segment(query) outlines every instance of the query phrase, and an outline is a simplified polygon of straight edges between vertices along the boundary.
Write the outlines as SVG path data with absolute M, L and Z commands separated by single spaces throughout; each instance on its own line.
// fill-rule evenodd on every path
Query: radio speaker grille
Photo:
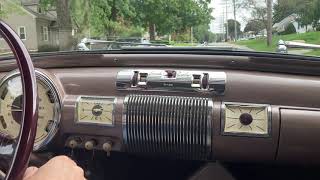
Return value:
M 124 135 L 125 143 L 129 152 L 136 153 L 155 155 L 184 159 L 201 160 L 208 160 L 211 154 L 211 130 L 212 100 L 207 98 L 189 97 L 166 96 L 144 95 L 130 95 L 125 98 L 125 111 L 124 118 L 125 122 Z

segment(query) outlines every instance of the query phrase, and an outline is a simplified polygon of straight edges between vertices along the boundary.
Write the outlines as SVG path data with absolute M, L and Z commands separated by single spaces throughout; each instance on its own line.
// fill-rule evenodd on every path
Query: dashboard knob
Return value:
M 92 149 L 96 146 L 96 142 L 94 140 L 90 140 L 86 142 L 84 146 L 86 150 L 94 150 Z
M 239 119 L 241 123 L 241 124 L 246 125 L 248 125 L 252 123 L 253 119 L 252 115 L 248 113 L 244 113 L 240 115 Z
M 103 149 L 107 154 L 107 156 L 110 156 L 110 153 L 112 149 L 112 143 L 111 142 L 107 142 L 105 143 L 104 143 L 102 147 Z
M 68 144 L 68 146 L 72 149 L 77 148 L 79 144 L 77 140 L 73 139 L 71 139 Z

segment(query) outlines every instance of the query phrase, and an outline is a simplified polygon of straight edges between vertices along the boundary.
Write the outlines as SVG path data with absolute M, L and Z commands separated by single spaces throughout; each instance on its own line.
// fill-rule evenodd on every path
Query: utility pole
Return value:
M 193 46 L 193 26 L 191 26 L 190 31 L 190 37 L 191 43 Z
M 267 0 L 267 45 L 270 46 L 271 46 L 272 42 L 272 0 Z
M 237 0 L 233 0 L 234 15 L 234 40 L 237 41 L 237 28 L 236 13 L 236 2 L 235 1 Z
M 228 28 L 228 0 L 226 0 L 226 5 L 225 3 L 226 7 L 226 42 L 228 42 L 229 31 Z

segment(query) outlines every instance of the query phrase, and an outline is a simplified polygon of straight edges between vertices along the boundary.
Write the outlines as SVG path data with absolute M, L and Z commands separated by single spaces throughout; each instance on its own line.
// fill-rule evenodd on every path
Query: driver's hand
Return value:
M 83 169 L 79 167 L 76 163 L 69 158 L 65 156 L 57 156 L 48 161 L 46 164 L 39 168 L 33 167 L 29 167 L 26 171 L 23 180 L 85 180 L 84 173 Z

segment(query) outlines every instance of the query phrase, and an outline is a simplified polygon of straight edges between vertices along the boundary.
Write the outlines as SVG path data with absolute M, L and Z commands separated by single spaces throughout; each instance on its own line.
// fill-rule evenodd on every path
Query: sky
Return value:
M 210 5 L 213 9 L 212 16 L 216 19 L 211 22 L 210 26 L 210 30 L 215 33 L 222 33 L 224 32 L 223 25 L 225 21 L 226 23 L 226 16 L 227 14 L 228 19 L 234 19 L 233 8 L 233 0 L 212 0 Z M 237 22 L 238 20 L 241 25 L 241 30 L 243 31 L 251 15 L 249 11 L 242 9 L 238 9 L 236 12 L 236 16 Z M 264 4 L 265 3 L 264 1 L 266 0 L 255 0 Z M 226 1 L 228 5 L 227 7 L 227 11 L 228 13 L 226 14 Z M 272 1 L 276 2 L 276 0 Z
M 226 14 L 228 18 L 229 19 L 234 19 L 233 8 L 232 0 L 212 0 L 211 5 L 211 6 L 213 9 L 212 15 L 215 19 L 211 22 L 210 26 L 210 30 L 214 33 L 222 33 L 224 32 L 223 25 L 226 21 Z M 250 16 L 250 14 L 249 12 L 245 12 L 242 10 L 237 10 L 236 15 L 236 19 L 238 20 L 241 25 L 241 30 L 243 30 L 246 24 L 246 18 L 247 20 Z M 226 6 L 226 1 L 228 5 L 226 9 Z M 226 10 L 227 10 L 228 13 L 226 13 Z

